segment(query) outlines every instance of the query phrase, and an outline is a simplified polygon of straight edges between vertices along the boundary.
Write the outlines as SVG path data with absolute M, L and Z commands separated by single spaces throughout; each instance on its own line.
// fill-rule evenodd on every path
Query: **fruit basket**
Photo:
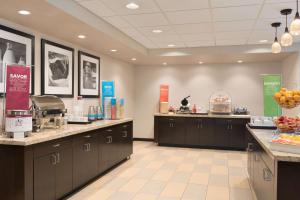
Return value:
M 222 92 L 217 92 L 213 94 L 210 98 L 210 102 L 209 103 L 210 107 L 210 111 L 211 113 L 220 114 L 229 114 L 232 112 L 231 103 L 231 98 L 227 93 L 220 91 Z
M 285 108 L 289 109 L 297 107 L 299 104 L 300 106 L 300 91 L 298 90 L 287 90 L 286 88 L 282 88 L 279 92 L 275 93 L 273 97 L 276 102 L 283 108 Z
M 299 117 L 295 117 L 279 116 L 281 117 L 274 118 L 274 123 L 275 123 L 277 127 L 279 132 L 284 133 L 291 133 L 300 132 L 300 119 Z

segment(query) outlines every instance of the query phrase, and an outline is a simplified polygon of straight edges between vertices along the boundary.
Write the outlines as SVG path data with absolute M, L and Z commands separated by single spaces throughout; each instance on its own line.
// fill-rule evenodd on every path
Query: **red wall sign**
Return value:
M 15 65 L 9 65 L 7 66 L 6 85 L 6 110 L 28 110 L 29 108 L 29 98 L 30 76 L 30 67 L 19 66 Z
M 160 102 L 169 102 L 169 85 L 165 85 L 164 84 L 160 85 Z

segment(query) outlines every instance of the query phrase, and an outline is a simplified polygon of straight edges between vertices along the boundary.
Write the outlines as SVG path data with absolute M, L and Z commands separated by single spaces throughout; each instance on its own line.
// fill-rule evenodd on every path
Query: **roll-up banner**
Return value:
M 276 92 L 280 91 L 281 87 L 281 75 L 263 75 L 263 88 L 264 108 L 264 116 L 274 117 L 275 116 L 280 116 L 282 113 L 281 107 L 277 104 L 273 98 L 273 96 Z

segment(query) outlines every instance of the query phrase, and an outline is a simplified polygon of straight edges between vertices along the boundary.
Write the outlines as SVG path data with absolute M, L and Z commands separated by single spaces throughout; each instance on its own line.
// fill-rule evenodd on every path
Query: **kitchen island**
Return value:
M 207 148 L 228 149 L 245 150 L 247 146 L 246 133 L 246 124 L 250 121 L 251 115 L 221 115 L 211 114 L 205 115 L 183 114 L 154 114 L 154 140 L 160 145 L 171 146 L 194 147 Z
M 270 142 L 274 133 L 272 130 L 252 129 L 247 126 L 248 136 L 248 171 L 250 182 L 252 188 L 255 193 L 258 200 L 298 200 L 300 195 L 296 192 L 300 191 L 300 186 L 299 182 L 300 178 L 300 154 L 287 153 L 283 152 L 275 151 L 270 148 Z
M 1 172 L 0 179 L 0 193 L 1 199 L 10 200 L 53 200 L 63 198 L 84 186 L 124 160 L 128 159 L 132 153 L 132 127 L 133 123 L 132 119 L 123 119 L 121 120 L 105 120 L 99 121 L 86 125 L 74 125 L 68 124 L 59 129 L 46 129 L 38 133 L 33 133 L 29 137 L 22 139 L 16 139 L 0 137 L 0 168 Z

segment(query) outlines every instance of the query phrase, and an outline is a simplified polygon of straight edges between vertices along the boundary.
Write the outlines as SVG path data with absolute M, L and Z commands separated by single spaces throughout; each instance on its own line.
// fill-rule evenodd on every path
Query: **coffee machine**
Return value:
M 191 113 L 190 112 L 190 107 L 189 107 L 190 105 L 188 101 L 188 98 L 190 98 L 190 95 L 186 97 L 181 100 L 181 105 L 179 110 L 178 113 L 187 114 Z

